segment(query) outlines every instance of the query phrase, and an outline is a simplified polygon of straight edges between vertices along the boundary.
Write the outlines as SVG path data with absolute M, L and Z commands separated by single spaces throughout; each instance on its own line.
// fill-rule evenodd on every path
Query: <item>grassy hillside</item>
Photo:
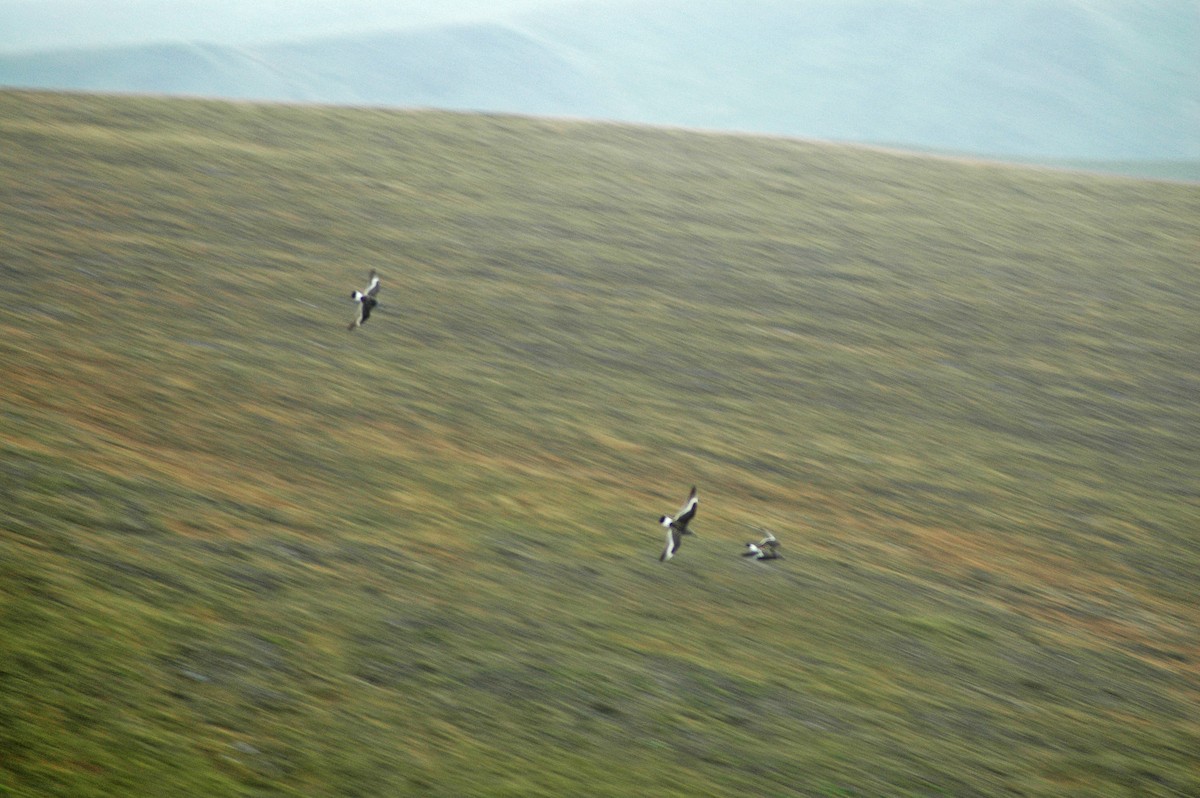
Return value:
M 1200 793 L 1200 595 L 1200 408 L 1200 188 L 994 167 L 787 141 L 487 116 L 284 107 L 0 92 L 0 414 L 0 792 L 13 795 L 1180 796 Z M 657 515 L 675 510 L 692 483 L 701 491 L 695 537 L 663 565 Z M 385 279 L 380 309 L 352 334 L 350 293 L 376 267 Z M 787 559 L 763 565 L 738 556 L 760 526 L 777 532 Z

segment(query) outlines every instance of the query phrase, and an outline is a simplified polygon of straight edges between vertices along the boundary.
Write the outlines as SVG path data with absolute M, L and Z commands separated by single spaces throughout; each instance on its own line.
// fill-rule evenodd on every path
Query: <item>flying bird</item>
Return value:
M 695 515 L 698 502 L 696 494 L 696 488 L 693 486 L 687 500 L 680 510 L 676 517 L 662 516 L 659 522 L 667 530 L 665 547 L 660 557 L 660 561 L 665 561 L 673 557 L 679 548 L 682 536 L 688 534 L 694 534 L 687 528 L 689 523 Z
M 378 303 L 376 298 L 380 287 L 380 281 L 376 270 L 372 269 L 367 287 L 362 291 L 352 291 L 351 296 L 359 305 L 359 317 L 349 325 L 348 329 L 353 330 L 366 322 L 370 315 L 371 311 Z
M 765 537 L 757 543 L 751 542 L 746 543 L 746 550 L 742 555 L 746 557 L 753 557 L 758 560 L 764 560 L 781 559 L 782 555 L 779 542 L 773 534 L 768 530 L 763 530 L 765 533 Z

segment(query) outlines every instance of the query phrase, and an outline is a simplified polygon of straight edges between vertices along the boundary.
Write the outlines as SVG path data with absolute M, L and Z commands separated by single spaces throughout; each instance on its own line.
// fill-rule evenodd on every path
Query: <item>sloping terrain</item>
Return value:
M 1132 1 L 1024 0 L 1001 4 L 976 0 L 835 0 L 712 0 L 637 2 L 584 2 L 529 11 L 506 20 L 488 18 L 437 25 L 365 30 L 297 41 L 263 24 L 258 41 L 156 41 L 121 47 L 14 52 L 0 55 L 0 85 L 26 87 L 452 109 L 564 116 L 875 143 L 1020 160 L 1098 161 L 1145 174 L 1199 180 L 1200 144 L 1200 6 L 1188 0 L 1148 3 Z
M 1180 796 L 1200 793 L 1200 613 L 1196 584 L 1200 506 L 1200 191 L 1194 187 L 1014 169 L 788 141 L 493 116 L 354 110 L 0 92 L 0 419 L 0 789 L 16 795 L 730 795 Z M 700 489 L 696 534 L 664 565 L 657 516 L 674 511 L 692 483 Z M 380 308 L 353 333 L 350 294 L 374 267 L 384 276 Z M 785 560 L 756 564 L 739 554 L 766 527 L 782 539 Z

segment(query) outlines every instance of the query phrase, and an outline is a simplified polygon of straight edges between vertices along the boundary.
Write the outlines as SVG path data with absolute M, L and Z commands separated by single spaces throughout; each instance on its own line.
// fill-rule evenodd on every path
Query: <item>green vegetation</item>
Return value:
M 777 140 L 499 117 L 0 92 L 0 414 L 0 795 L 1182 796 L 1200 794 L 1200 540 L 1200 268 L 1200 188 L 1019 169 Z M 657 515 L 674 510 L 692 483 L 701 489 L 695 532 L 672 562 L 660 565 Z M 384 277 L 381 305 L 363 329 L 349 334 L 350 293 L 374 266 Z M 759 525 L 778 533 L 787 559 L 764 565 L 738 556 Z

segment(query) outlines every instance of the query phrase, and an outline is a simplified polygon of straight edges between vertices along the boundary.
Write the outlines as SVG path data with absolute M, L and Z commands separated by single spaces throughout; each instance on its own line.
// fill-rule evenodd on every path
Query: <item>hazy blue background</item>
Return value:
M 162 42 L 201 41 L 220 44 L 247 44 L 394 28 L 437 25 L 466 20 L 496 19 L 540 7 L 565 4 L 571 0 L 203 0 L 0 0 L 0 49 L 5 52 Z
M 1025 160 L 1200 163 L 1200 3 L 1195 0 L 556 0 L 341 1 L 299 0 L 0 0 L 0 85 L 346 104 L 427 107 L 595 118 L 850 141 Z

